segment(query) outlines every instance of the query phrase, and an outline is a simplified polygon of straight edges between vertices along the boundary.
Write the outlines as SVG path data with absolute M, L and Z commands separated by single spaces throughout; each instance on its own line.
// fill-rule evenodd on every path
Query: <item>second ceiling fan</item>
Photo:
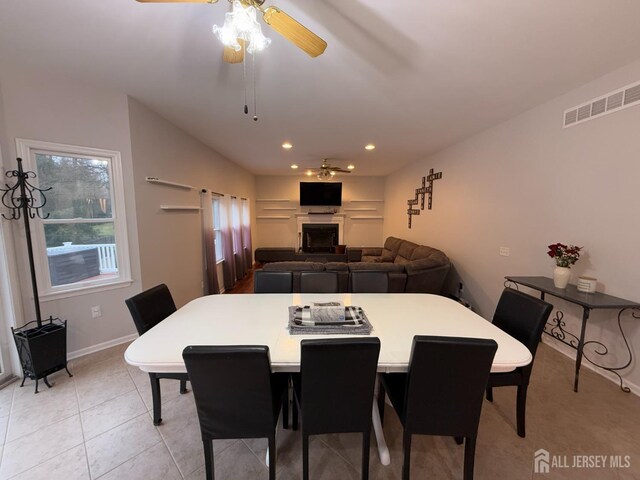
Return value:
M 255 19 L 255 12 L 259 10 L 265 23 L 285 38 L 312 57 L 317 57 L 325 51 L 327 44 L 324 40 L 283 11 L 277 7 L 273 6 L 263 7 L 265 0 L 236 0 L 232 2 L 233 11 L 226 14 L 225 25 L 221 30 L 227 26 L 227 22 L 233 19 L 235 15 L 242 17 L 241 21 L 245 24 L 255 22 L 259 30 L 259 25 Z M 223 40 L 224 45 L 223 60 L 229 63 L 239 63 L 243 61 L 245 49 L 251 52 L 246 44 L 252 41 L 249 35 L 241 32 L 237 38 L 230 38 Z M 136 0 L 142 3 L 215 3 L 219 0 Z M 228 36 L 228 31 L 222 34 Z M 221 34 L 217 33 L 221 38 Z

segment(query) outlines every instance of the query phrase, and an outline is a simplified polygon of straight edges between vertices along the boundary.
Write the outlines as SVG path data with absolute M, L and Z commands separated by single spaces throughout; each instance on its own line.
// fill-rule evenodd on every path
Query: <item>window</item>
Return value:
M 220 200 L 219 196 L 214 195 L 212 199 L 213 218 L 213 222 L 215 237 L 215 254 L 217 263 L 222 262 L 224 259 L 223 243 L 222 236 L 221 223 Z
M 39 285 L 44 297 L 72 292 L 79 292 L 130 281 L 124 198 L 119 152 L 17 139 L 18 151 L 27 164 L 27 168 L 36 172 L 39 188 L 52 188 L 45 193 L 47 199 L 42 212 L 48 217 L 33 223 L 34 249 Z

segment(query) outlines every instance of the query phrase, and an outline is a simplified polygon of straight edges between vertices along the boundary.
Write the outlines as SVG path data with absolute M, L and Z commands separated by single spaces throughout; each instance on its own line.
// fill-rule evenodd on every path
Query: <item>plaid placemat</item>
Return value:
M 344 320 L 336 321 L 323 321 L 321 322 L 310 320 L 309 315 L 304 314 L 305 309 L 309 309 L 309 307 L 293 306 L 289 306 L 289 321 L 288 326 L 290 335 L 310 335 L 333 334 L 352 334 L 369 335 L 373 329 L 366 315 L 361 307 L 352 306 L 344 307 L 345 311 Z

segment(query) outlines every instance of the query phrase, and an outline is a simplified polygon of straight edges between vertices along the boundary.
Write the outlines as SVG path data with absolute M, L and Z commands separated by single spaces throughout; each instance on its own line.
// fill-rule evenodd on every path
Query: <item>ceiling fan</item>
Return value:
M 312 57 L 317 57 L 325 51 L 327 44 L 324 40 L 283 11 L 275 6 L 263 7 L 265 0 L 240 0 L 236 2 L 229 0 L 234 6 L 234 12 L 226 15 L 231 15 L 235 13 L 235 3 L 239 3 L 244 9 L 250 10 L 249 6 L 262 13 L 263 20 L 278 33 Z M 250 47 L 244 48 L 250 39 L 240 37 L 231 39 L 233 45 L 224 47 L 223 60 L 229 63 L 239 63 L 243 61 L 245 49 L 251 53 Z M 142 3 L 215 3 L 219 0 L 136 0 Z
M 325 180 L 330 179 L 338 173 L 345 173 L 349 174 L 352 171 L 332 166 L 328 163 L 330 159 L 323 159 L 320 168 L 315 168 L 311 167 L 305 168 L 307 176 L 311 176 L 315 174 L 318 180 Z

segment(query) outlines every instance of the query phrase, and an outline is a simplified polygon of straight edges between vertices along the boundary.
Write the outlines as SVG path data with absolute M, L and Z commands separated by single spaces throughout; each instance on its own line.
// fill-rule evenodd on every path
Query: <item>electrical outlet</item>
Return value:
M 91 312 L 92 318 L 97 318 L 102 316 L 101 308 L 98 304 L 98 306 L 95 306 L 91 307 Z
M 509 247 L 499 247 L 499 255 L 502 256 L 509 257 L 510 255 L 510 251 Z

